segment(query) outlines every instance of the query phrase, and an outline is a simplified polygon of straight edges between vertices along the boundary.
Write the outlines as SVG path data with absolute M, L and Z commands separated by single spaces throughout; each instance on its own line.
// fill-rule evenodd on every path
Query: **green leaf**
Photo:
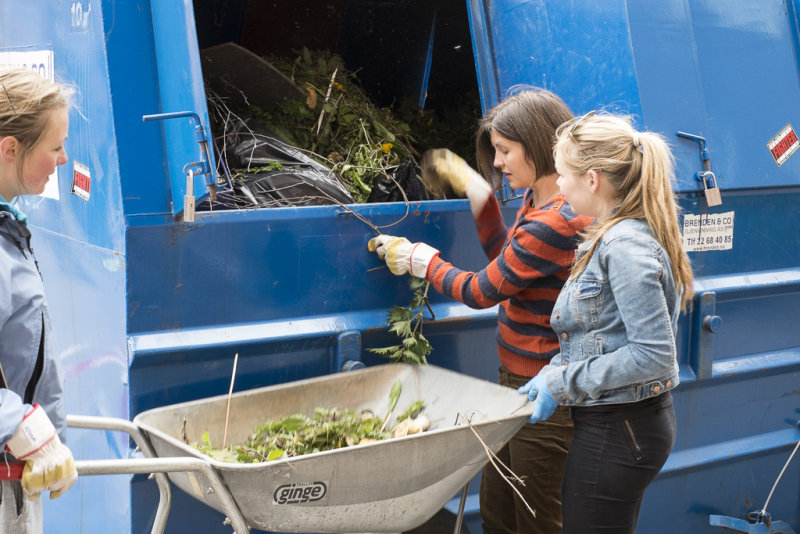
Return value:
M 412 335 L 411 322 L 410 320 L 408 321 L 398 321 L 393 324 L 389 330 L 391 332 L 395 333 L 401 337 L 406 337 Z
M 422 278 L 410 277 L 409 286 L 415 292 L 430 283 L 430 282 Z
M 399 380 L 393 384 L 389 394 L 390 399 L 389 412 L 393 411 L 398 401 L 402 391 L 402 384 Z
M 398 423 L 405 419 L 412 418 L 416 417 L 424 408 L 424 400 L 415 400 L 405 411 L 398 415 L 397 420 Z
M 408 360 L 409 362 L 418 363 L 422 363 L 422 360 L 418 354 L 411 350 L 404 350 L 403 353 L 404 358 Z
M 392 354 L 400 350 L 402 348 L 398 345 L 394 345 L 396 346 L 392 346 L 380 348 L 368 348 L 367 350 L 373 353 L 378 355 L 387 357 Z
M 286 450 L 278 449 L 277 448 L 272 450 L 267 454 L 267 461 L 271 461 L 282 457 L 286 454 Z

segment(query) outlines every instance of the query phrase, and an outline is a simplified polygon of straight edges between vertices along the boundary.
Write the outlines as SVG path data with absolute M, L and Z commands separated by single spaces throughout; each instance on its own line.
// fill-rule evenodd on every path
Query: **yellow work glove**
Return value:
M 411 243 L 407 238 L 381 235 L 369 240 L 367 247 L 368 251 L 376 253 L 380 259 L 384 259 L 391 272 L 399 276 L 410 272 L 414 277 L 425 278 L 431 261 L 440 252 L 424 243 Z
M 421 167 L 423 181 L 435 188 L 438 183 L 446 183 L 460 197 L 469 199 L 470 207 L 474 217 L 478 216 L 492 193 L 492 189 L 489 183 L 460 157 L 447 149 L 433 149 L 424 153 Z
M 37 403 L 25 417 L 7 445 L 8 450 L 18 459 L 25 462 L 21 481 L 24 492 L 32 500 L 37 499 L 42 491 L 49 490 L 51 499 L 57 498 L 69 489 L 77 479 L 77 473 L 72 453 L 66 446 L 62 444 L 52 423 L 42 408 Z

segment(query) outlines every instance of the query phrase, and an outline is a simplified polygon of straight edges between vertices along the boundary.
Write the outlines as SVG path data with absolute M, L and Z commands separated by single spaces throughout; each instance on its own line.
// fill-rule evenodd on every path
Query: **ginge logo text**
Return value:
M 324 482 L 316 481 L 318 482 L 299 483 L 295 483 L 279 486 L 275 491 L 273 498 L 275 504 L 298 504 L 317 501 L 323 498 L 327 492 L 327 487 Z

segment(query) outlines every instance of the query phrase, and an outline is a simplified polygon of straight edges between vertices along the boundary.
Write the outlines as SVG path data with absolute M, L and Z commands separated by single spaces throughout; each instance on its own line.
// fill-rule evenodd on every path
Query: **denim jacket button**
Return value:
M 656 393 L 657 393 L 661 390 L 661 386 L 660 386 L 657 385 L 653 387 L 653 391 Z
M 554 314 L 554 318 L 557 319 L 559 319 L 560 315 L 559 316 L 559 312 L 555 312 Z
M 566 340 L 567 338 L 568 340 L 568 336 L 567 332 L 563 332 L 561 335 L 562 338 Z
M 567 366 L 568 364 L 569 363 L 565 361 L 563 364 L 563 366 Z
M 671 387 L 672 385 L 671 380 L 670 380 L 666 383 L 666 387 Z

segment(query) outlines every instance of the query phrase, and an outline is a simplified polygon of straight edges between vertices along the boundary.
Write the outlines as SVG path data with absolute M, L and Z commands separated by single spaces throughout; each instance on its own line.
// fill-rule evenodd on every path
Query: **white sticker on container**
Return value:
M 797 135 L 789 123 L 766 144 L 778 167 L 782 166 L 800 147 L 800 142 Z
M 698 251 L 723 250 L 730 250 L 733 246 L 734 218 L 735 212 L 731 211 L 726 213 L 696 215 L 685 213 L 683 220 L 683 227 L 682 240 L 684 248 L 687 252 Z
M 71 189 L 71 193 L 77 196 L 85 201 L 89 201 L 91 190 L 91 174 L 89 168 L 80 162 L 74 161 L 73 164 L 73 179 Z

